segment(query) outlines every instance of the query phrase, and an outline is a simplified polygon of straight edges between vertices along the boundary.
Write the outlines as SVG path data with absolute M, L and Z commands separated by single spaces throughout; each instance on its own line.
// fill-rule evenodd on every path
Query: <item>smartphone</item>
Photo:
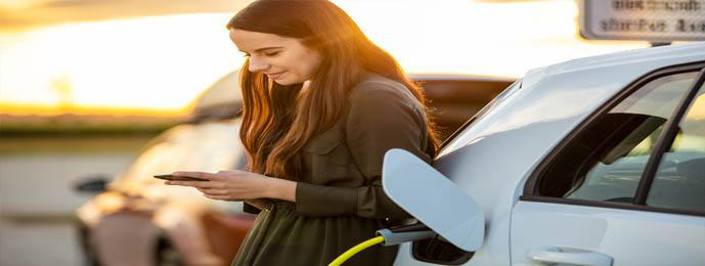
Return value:
M 210 180 L 198 178 L 194 177 L 180 176 L 176 176 L 169 174 L 165 174 L 163 175 L 154 175 L 153 177 L 155 178 L 172 181 L 208 181 Z

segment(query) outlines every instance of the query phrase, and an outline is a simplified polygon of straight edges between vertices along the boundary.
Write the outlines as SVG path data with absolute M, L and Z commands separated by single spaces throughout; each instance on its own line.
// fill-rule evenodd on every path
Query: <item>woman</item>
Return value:
M 409 216 L 386 196 L 381 187 L 382 156 L 391 148 L 403 148 L 428 161 L 434 156 L 438 142 L 428 120 L 421 90 L 406 77 L 395 60 L 387 53 L 372 43 L 345 12 L 328 1 L 292 1 L 265 0 L 254 2 L 234 16 L 227 25 L 232 41 L 248 57 L 241 71 L 241 85 L 244 102 L 243 121 L 240 136 L 249 156 L 249 171 L 222 171 L 215 174 L 199 172 L 175 172 L 174 175 L 208 178 L 209 182 L 183 182 L 169 181 L 168 184 L 194 186 L 210 199 L 223 200 L 242 200 L 261 209 L 253 227 L 234 260 L 232 265 L 326 265 L 339 255 L 356 244 L 373 237 L 376 230 L 398 223 Z M 392 265 L 398 247 L 375 246 L 353 257 L 346 265 Z

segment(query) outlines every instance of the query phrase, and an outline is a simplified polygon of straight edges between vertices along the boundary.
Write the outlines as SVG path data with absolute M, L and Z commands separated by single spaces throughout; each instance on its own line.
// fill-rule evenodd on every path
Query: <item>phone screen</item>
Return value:
M 154 175 L 153 177 L 155 178 L 172 181 L 208 181 L 207 179 L 203 179 L 194 177 L 178 176 L 175 176 L 170 174 L 167 174 L 163 175 Z

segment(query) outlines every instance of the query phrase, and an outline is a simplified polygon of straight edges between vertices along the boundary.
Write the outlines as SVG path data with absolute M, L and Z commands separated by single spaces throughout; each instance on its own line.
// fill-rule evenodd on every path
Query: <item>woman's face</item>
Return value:
M 230 37 L 239 50 L 245 53 L 249 58 L 249 63 L 248 68 L 250 72 L 260 72 L 266 75 L 272 80 L 281 85 L 290 85 L 304 82 L 310 79 L 317 69 L 321 62 L 321 54 L 317 51 L 307 47 L 298 39 L 285 37 L 273 34 L 241 30 L 239 29 L 230 29 Z

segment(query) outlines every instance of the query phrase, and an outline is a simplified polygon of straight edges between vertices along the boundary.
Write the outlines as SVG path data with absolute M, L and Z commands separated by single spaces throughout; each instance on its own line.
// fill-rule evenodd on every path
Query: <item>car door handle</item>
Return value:
M 613 260 L 610 256 L 592 251 L 572 248 L 554 247 L 550 247 L 546 248 L 540 248 L 529 250 L 527 255 L 531 260 L 540 262 L 551 263 L 561 263 L 579 265 L 610 266 L 612 265 Z

